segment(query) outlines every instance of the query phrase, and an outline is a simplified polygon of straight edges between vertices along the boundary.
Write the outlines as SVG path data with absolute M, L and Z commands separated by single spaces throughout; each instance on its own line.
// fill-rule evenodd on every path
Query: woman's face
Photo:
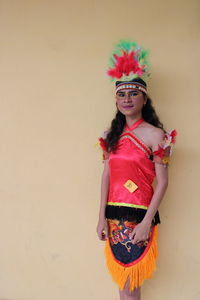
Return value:
M 116 93 L 116 103 L 117 107 L 122 114 L 129 116 L 137 114 L 142 111 L 143 106 L 146 101 L 142 92 L 138 90 L 130 89 L 122 89 Z

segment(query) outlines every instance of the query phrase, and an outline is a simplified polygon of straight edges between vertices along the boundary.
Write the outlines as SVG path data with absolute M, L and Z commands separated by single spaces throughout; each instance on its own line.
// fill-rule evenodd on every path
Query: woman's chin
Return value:
M 130 116 L 135 115 L 136 112 L 133 110 L 122 110 L 121 112 L 126 116 Z

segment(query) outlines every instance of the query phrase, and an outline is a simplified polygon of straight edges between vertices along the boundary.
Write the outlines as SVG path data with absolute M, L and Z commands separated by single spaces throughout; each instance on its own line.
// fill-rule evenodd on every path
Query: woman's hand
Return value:
M 104 220 L 99 220 L 96 230 L 99 238 L 100 240 L 105 241 L 107 238 L 108 240 L 108 226 L 107 219 L 102 219 Z
M 145 241 L 149 239 L 149 236 L 151 228 L 151 222 L 150 224 L 145 222 L 141 222 L 135 226 L 133 230 L 130 234 L 129 236 L 132 241 L 133 244 L 137 244 L 141 242 Z

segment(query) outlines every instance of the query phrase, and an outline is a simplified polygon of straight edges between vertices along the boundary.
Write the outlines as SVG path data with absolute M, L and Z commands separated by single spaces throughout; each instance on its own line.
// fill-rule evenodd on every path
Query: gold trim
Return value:
M 132 137 L 128 135 L 122 135 L 124 136 L 120 137 L 120 141 L 121 140 L 125 138 L 129 138 L 135 145 L 136 143 L 136 146 L 142 150 L 147 156 L 149 159 L 150 156 L 147 151 L 148 150 L 146 150 Z
M 134 204 L 129 203 L 117 202 L 107 202 L 108 205 L 119 206 L 124 206 L 138 208 L 146 209 L 147 211 L 148 207 L 147 206 Z

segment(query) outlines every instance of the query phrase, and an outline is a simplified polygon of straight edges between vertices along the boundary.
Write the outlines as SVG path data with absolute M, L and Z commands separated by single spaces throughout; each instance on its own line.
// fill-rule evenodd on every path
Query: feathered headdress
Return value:
M 150 75 L 149 70 L 149 64 L 147 59 L 149 51 L 144 49 L 135 42 L 131 42 L 127 40 L 121 40 L 116 46 L 114 50 L 112 55 L 109 60 L 109 68 L 107 71 L 107 75 L 109 75 L 112 80 L 116 81 L 128 82 L 133 81 L 134 78 L 140 78 L 145 81 L 147 80 Z

